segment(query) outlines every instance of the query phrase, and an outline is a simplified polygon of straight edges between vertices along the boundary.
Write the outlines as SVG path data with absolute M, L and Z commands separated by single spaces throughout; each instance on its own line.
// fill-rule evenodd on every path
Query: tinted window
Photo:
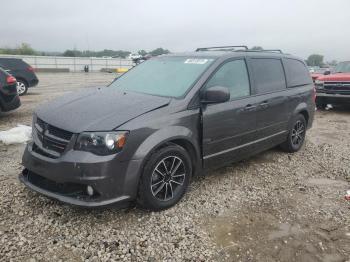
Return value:
M 286 84 L 284 72 L 282 65 L 281 59 L 258 58 L 260 59 L 252 59 L 252 68 L 254 75 L 255 83 L 258 95 L 259 94 L 267 93 L 271 92 L 278 91 L 282 90 L 286 88 Z
M 250 87 L 247 69 L 246 64 L 244 60 L 235 60 L 226 63 L 217 71 L 207 83 L 206 88 L 213 86 L 220 86 L 227 87 L 230 91 L 230 95 L 231 99 L 247 96 L 250 94 Z
M 0 64 L 4 65 L 2 66 L 9 69 L 22 69 L 27 67 L 25 66 L 27 66 L 25 62 L 19 59 L 4 58 L 0 58 Z
M 287 77 L 287 83 L 288 87 L 292 87 L 299 86 L 312 83 L 312 80 L 309 71 L 308 71 L 306 66 L 300 61 L 293 59 L 286 59 L 284 60 L 285 64 L 285 68 Z

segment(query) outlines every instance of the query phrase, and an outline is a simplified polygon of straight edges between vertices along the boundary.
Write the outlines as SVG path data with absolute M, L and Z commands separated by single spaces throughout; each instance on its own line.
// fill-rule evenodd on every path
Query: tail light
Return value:
M 34 72 L 34 68 L 30 66 L 26 68 L 28 69 L 27 70 L 31 72 Z
M 16 83 L 16 78 L 12 76 L 7 76 L 6 82 L 8 83 L 6 84 L 12 84 Z

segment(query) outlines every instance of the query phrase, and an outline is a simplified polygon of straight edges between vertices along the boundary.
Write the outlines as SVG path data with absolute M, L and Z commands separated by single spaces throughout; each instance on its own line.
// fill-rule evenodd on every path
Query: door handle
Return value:
M 254 105 L 249 104 L 245 106 L 244 111 L 251 111 L 255 109 L 257 107 Z
M 269 105 L 268 101 L 263 101 L 260 105 L 259 103 L 259 107 L 263 108 L 264 109 L 268 108 L 269 106 Z

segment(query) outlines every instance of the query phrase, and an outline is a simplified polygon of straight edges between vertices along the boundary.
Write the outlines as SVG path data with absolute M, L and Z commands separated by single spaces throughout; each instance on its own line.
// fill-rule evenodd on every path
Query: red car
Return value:
M 345 61 L 347 62 L 342 62 L 337 65 L 332 73 L 327 75 L 322 75 L 315 78 L 315 83 L 317 94 L 316 103 L 318 107 L 324 107 L 328 104 L 350 104 L 350 61 Z

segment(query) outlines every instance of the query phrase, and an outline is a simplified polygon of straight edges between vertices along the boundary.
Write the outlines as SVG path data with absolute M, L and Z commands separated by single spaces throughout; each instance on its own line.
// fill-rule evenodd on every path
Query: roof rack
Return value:
M 237 51 L 250 52 L 275 52 L 283 54 L 282 50 L 278 49 L 270 49 L 256 50 L 252 50 L 247 47 L 248 46 L 242 45 L 240 46 L 226 46 L 210 47 L 206 47 L 198 48 L 197 47 L 196 52 L 203 51 L 208 51 L 212 50 L 217 51 L 223 51 L 225 50 L 239 52 Z M 241 50 L 235 50 L 235 48 L 242 48 L 245 50 L 239 49 Z
M 283 54 L 282 50 L 278 49 L 265 49 L 261 50 L 249 50 L 247 51 L 256 52 L 277 52 Z
M 248 50 L 248 47 L 244 45 L 239 45 L 241 46 L 224 46 L 210 47 L 206 47 L 198 48 L 197 47 L 196 52 L 203 51 L 208 51 L 217 49 L 215 50 L 219 51 L 223 51 L 225 49 L 231 49 L 231 51 L 235 51 L 235 48 L 242 48 L 246 50 Z

